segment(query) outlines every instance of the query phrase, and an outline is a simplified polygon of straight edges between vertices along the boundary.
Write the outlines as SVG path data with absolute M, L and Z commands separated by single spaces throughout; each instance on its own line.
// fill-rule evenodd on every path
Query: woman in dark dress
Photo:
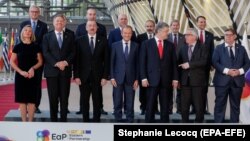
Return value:
M 35 71 L 42 65 L 42 57 L 40 49 L 39 51 L 39 46 L 34 43 L 35 39 L 35 37 L 32 31 L 32 29 L 30 25 L 26 25 L 22 30 L 20 35 L 21 41 L 21 42 L 14 47 L 12 55 L 10 61 L 10 63 L 12 67 L 16 72 L 15 79 L 15 102 L 19 103 L 20 105 L 20 109 L 22 121 L 33 121 L 35 109 L 36 95 L 35 93 L 36 89 L 36 84 L 38 80 L 35 75 Z

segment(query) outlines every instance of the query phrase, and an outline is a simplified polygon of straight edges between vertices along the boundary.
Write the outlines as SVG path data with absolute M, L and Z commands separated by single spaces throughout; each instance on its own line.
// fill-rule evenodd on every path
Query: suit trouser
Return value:
M 101 110 L 101 90 L 101 86 L 100 84 L 101 80 L 94 80 L 94 74 L 91 72 L 89 77 L 85 83 L 81 78 L 82 83 L 79 87 L 80 89 L 82 104 L 81 106 L 83 114 L 83 121 L 85 122 L 89 122 L 89 114 L 90 106 L 89 99 L 90 101 L 90 96 L 92 93 L 93 111 L 93 121 L 96 122 L 100 122 Z
M 204 99 L 204 93 L 203 89 L 205 89 L 201 86 L 182 86 L 181 91 L 181 108 L 182 122 L 186 123 L 189 122 L 189 108 L 192 102 L 193 104 L 195 109 L 196 109 L 195 113 L 196 115 L 195 122 L 203 122 L 204 118 L 204 104 L 205 106 Z
M 42 82 L 43 70 L 43 66 L 41 66 L 41 67 L 37 69 L 35 73 L 37 79 L 36 83 L 37 81 L 36 88 L 37 99 L 35 105 L 37 109 L 40 105 L 42 93 L 42 87 L 41 89 Z
M 66 122 L 67 120 L 67 119 L 68 99 L 70 90 L 70 77 L 59 76 L 57 77 L 48 77 L 46 78 L 48 87 L 48 91 L 50 107 L 50 117 L 52 122 L 57 122 L 58 120 L 57 114 L 58 112 L 58 106 L 60 101 L 60 121 L 62 122 Z
M 139 94 L 139 100 L 141 104 L 140 107 L 141 110 L 145 111 L 146 109 L 147 101 L 147 97 L 146 93 L 147 89 L 146 87 L 142 87 L 140 83 Z M 155 110 L 156 112 L 158 109 L 158 99 L 156 99 Z
M 101 99 L 100 97 L 101 103 L 101 108 L 102 110 L 104 106 L 103 103 L 103 97 L 102 86 L 100 92 Z M 80 106 L 80 110 L 78 110 L 82 112 L 83 110 L 82 109 L 82 105 L 81 107 L 82 103 L 82 99 L 84 98 L 81 98 L 82 96 L 80 94 L 80 100 L 79 99 Z
M 235 84 L 232 84 L 233 82 L 232 83 L 226 86 L 222 87 L 215 86 L 215 93 L 216 97 L 215 101 L 214 114 L 215 121 L 216 123 L 220 123 L 224 122 L 226 109 L 228 97 L 229 95 L 230 107 L 230 122 L 234 123 L 238 123 L 239 121 L 240 108 L 240 104 L 241 96 L 243 88 L 241 87 L 236 87 Z
M 128 122 L 133 122 L 134 118 L 134 104 L 135 90 L 133 89 L 133 85 L 129 85 L 125 83 L 126 84 L 117 84 L 117 87 L 113 87 L 114 105 L 115 112 L 114 110 L 114 112 L 116 121 L 119 122 L 122 120 L 122 110 L 123 104 L 125 101 L 126 107 L 126 117 Z M 125 99 L 123 100 L 123 95 Z M 124 96 L 125 95 L 127 96 Z
M 169 122 L 169 94 L 172 93 L 172 89 L 171 87 L 167 88 L 161 87 L 148 87 L 147 90 L 147 104 L 145 118 L 145 122 L 150 123 L 155 122 L 155 110 L 154 108 L 156 99 L 159 93 L 160 110 L 160 118 L 163 123 Z

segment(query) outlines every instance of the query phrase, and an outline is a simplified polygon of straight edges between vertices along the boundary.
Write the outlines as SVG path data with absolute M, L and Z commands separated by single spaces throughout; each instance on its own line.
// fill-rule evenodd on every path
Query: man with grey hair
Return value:
M 204 109 L 205 103 L 204 99 L 206 95 L 205 94 L 203 90 L 207 85 L 206 76 L 206 70 L 208 54 L 208 49 L 204 45 L 197 41 L 198 37 L 197 31 L 192 28 L 188 28 L 185 34 L 185 40 L 187 44 L 182 47 L 180 51 L 179 58 L 179 66 L 181 70 L 181 74 L 180 83 L 182 91 L 181 92 L 181 108 L 182 122 L 189 122 L 189 109 L 192 101 L 196 110 L 196 115 L 195 122 L 199 122 L 199 123 L 203 122 L 204 118 Z
M 166 40 L 168 35 L 169 29 L 169 25 L 163 22 L 159 22 L 156 26 L 156 33 L 154 38 L 144 41 L 142 44 L 140 52 L 140 76 L 141 82 L 143 87 L 147 87 L 147 91 L 146 93 L 147 97 L 147 101 L 145 118 L 145 122 L 150 123 L 155 121 L 155 111 L 154 107 L 156 99 L 159 93 L 160 105 L 160 116 L 161 122 L 169 122 L 169 96 L 172 92 L 173 88 L 177 88 L 178 82 L 177 60 L 175 51 L 174 44 Z
M 42 41 L 43 37 L 48 31 L 47 24 L 39 20 L 40 12 L 40 8 L 38 6 L 34 5 L 31 5 L 29 9 L 29 15 L 30 19 L 22 22 L 20 25 L 20 32 L 18 33 L 21 33 L 22 28 L 27 25 L 31 25 L 34 35 L 35 33 L 36 41 L 35 41 L 39 46 L 41 51 L 42 49 Z M 37 68 L 36 75 L 38 80 L 36 92 L 35 92 L 37 96 L 36 107 L 36 113 L 41 113 L 41 112 L 39 108 L 40 103 L 42 94 L 41 84 L 42 80 L 43 68 L 43 64 L 38 70 Z

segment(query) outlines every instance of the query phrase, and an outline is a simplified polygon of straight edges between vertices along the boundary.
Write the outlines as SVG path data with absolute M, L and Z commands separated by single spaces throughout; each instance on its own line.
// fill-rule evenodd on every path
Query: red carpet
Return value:
M 0 121 L 3 121 L 4 120 L 4 116 L 8 113 L 9 110 L 14 109 L 18 109 L 19 104 L 14 102 L 14 96 L 15 98 L 14 91 L 14 84 L 10 84 L 6 85 L 0 85 Z M 47 87 L 45 78 L 42 82 L 42 88 L 46 88 Z
M 12 84 L 7 84 L 9 85 L 4 85 L 0 86 L 0 121 L 3 121 L 4 119 L 5 114 L 7 114 L 7 112 L 11 109 L 18 109 L 18 104 L 14 102 L 14 85 Z

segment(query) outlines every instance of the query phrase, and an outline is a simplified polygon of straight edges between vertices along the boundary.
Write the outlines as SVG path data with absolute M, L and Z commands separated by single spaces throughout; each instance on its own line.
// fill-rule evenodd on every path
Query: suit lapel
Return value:
M 239 48 L 237 44 L 235 46 L 235 57 L 234 62 L 237 60 L 239 52 Z
M 157 54 L 159 59 L 160 59 L 160 53 L 159 55 L 157 40 L 156 42 L 155 38 L 150 39 L 152 40 L 152 47 L 154 52 L 158 52 L 155 54 Z
M 51 40 L 54 41 L 56 41 L 57 49 L 59 49 L 60 51 L 60 49 L 57 38 L 55 31 L 53 31 L 52 38 Z M 63 44 L 62 45 L 63 47 Z

